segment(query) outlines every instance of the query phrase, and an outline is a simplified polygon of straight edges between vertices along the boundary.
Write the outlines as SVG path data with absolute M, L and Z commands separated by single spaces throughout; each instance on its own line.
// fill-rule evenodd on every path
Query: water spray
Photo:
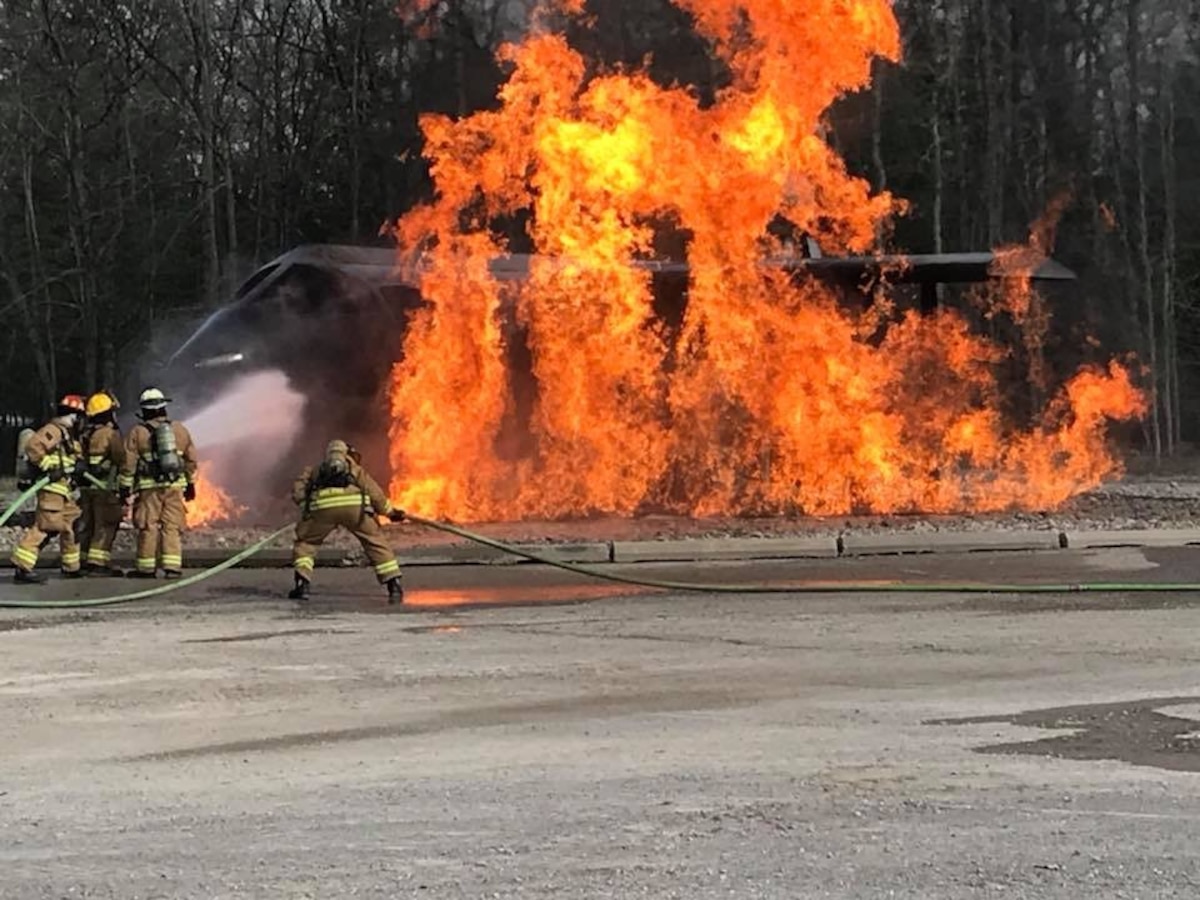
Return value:
M 235 514 L 256 503 L 270 498 L 270 478 L 279 463 L 292 449 L 301 433 L 306 398 L 292 388 L 285 373 L 275 370 L 265 370 L 237 378 L 213 401 L 184 419 L 203 456 L 199 507 L 209 519 Z M 215 496 L 205 495 L 206 481 L 216 487 Z

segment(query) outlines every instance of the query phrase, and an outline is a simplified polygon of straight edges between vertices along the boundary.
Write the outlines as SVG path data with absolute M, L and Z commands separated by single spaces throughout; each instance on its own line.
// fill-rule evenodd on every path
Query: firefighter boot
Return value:
M 293 600 L 304 601 L 309 599 L 310 585 L 310 581 L 297 573 L 295 576 L 295 584 L 292 590 L 288 593 L 288 598 Z
M 388 605 L 398 605 L 403 603 L 404 599 L 404 593 L 401 578 L 397 577 L 391 579 L 386 583 L 388 595 Z
M 118 568 L 107 565 L 95 563 L 89 563 L 84 568 L 85 574 L 89 577 L 106 577 L 121 578 L 125 577 L 124 571 Z
M 43 584 L 47 581 L 44 577 L 32 571 L 28 571 L 18 568 L 14 572 L 14 584 L 38 585 Z

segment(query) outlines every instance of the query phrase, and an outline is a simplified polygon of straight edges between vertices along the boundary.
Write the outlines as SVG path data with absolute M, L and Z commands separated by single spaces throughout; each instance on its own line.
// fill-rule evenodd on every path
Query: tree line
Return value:
M 118 383 L 124 367 L 153 349 L 153 335 L 219 305 L 257 265 L 301 242 L 376 242 L 380 226 L 430 194 L 417 117 L 430 110 L 459 116 L 492 104 L 505 74 L 493 51 L 526 28 L 534 0 L 30 0 L 0 3 L 0 304 L 9 327 L 0 330 L 3 413 L 37 416 L 59 391 Z M 1067 196 L 1054 254 L 1081 275 L 1055 309 L 1054 347 L 1069 362 L 1092 337 L 1109 349 L 1136 352 L 1155 402 L 1139 439 L 1154 453 L 1168 454 L 1196 435 L 1200 354 L 1200 133 L 1200 8 L 1184 0 L 895 0 L 904 36 L 904 62 L 877 64 L 873 87 L 841 101 L 829 112 L 829 137 L 855 171 L 912 202 L 910 214 L 896 223 L 895 242 L 914 251 L 985 249 L 1025 239 L 1031 224 Z M 589 22 L 570 25 L 570 39 L 600 65 L 639 65 L 648 58 L 653 77 L 711 95 L 723 78 L 683 14 L 666 0 L 588 0 Z

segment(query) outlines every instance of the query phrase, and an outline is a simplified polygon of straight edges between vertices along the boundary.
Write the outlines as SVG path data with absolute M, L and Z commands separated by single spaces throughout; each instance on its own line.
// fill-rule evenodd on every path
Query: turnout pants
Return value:
M 34 524 L 26 531 L 10 558 L 15 567 L 29 573 L 36 567 L 41 549 L 57 535 L 59 542 L 62 571 L 69 573 L 79 572 L 81 565 L 81 553 L 74 534 L 74 526 L 80 515 L 80 508 L 72 498 L 43 490 L 38 493 Z
M 163 487 L 143 490 L 137 494 L 133 511 L 133 523 L 137 531 L 136 568 L 139 573 L 152 574 L 156 572 L 161 558 L 161 568 L 169 572 L 180 572 L 182 568 L 182 550 L 181 533 L 185 523 L 185 508 L 182 488 Z
M 80 505 L 82 510 L 79 539 L 84 560 L 88 565 L 106 568 L 111 566 L 112 555 L 111 551 L 123 517 L 123 507 L 116 492 L 96 489 L 84 489 L 81 494 Z
M 311 511 L 296 524 L 296 537 L 293 549 L 293 563 L 296 573 L 307 580 L 312 580 L 316 550 L 332 532 L 340 527 L 345 528 L 359 541 L 381 584 L 401 576 L 400 567 L 391 548 L 384 539 L 382 530 L 374 515 L 365 512 L 359 507 L 344 507 Z

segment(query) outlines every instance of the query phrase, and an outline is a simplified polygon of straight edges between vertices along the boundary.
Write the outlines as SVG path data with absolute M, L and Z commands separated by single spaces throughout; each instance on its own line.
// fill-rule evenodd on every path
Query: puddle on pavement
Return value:
M 1072 733 L 1027 741 L 993 744 L 972 748 L 979 753 L 1032 755 L 1077 760 L 1111 760 L 1175 771 L 1200 771 L 1200 721 L 1186 717 L 1190 710 L 1182 709 L 1173 712 L 1172 708 L 1200 703 L 1200 696 L 1154 698 L 1129 702 L 1064 707 L 1027 711 L 1005 716 L 990 716 L 926 721 L 927 725 L 1005 724 L 1062 731 L 1070 728 Z
M 616 585 L 594 585 L 566 586 L 558 585 L 544 588 L 522 586 L 461 589 L 408 589 L 403 605 L 389 606 L 384 595 L 375 592 L 359 594 L 319 594 L 315 591 L 306 607 L 313 612 L 360 612 L 376 614 L 388 614 L 460 609 L 534 606 L 567 606 L 616 597 L 645 593 L 633 587 Z

